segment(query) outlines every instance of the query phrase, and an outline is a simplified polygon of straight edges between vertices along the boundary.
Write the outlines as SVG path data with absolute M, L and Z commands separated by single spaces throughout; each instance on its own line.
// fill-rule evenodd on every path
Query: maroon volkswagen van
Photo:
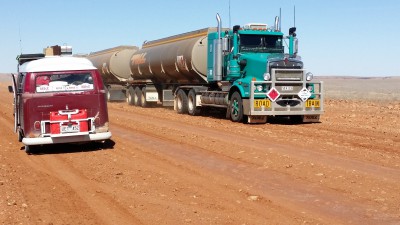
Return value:
M 69 143 L 99 141 L 103 141 L 111 138 L 111 133 L 109 129 L 107 106 L 105 95 L 105 91 L 101 77 L 97 70 L 88 59 L 69 56 L 56 56 L 46 57 L 40 54 L 19 55 L 18 75 L 13 77 L 14 86 L 12 89 L 14 96 L 15 131 L 18 135 L 19 140 L 25 145 L 25 150 L 29 153 L 34 146 L 61 143 Z

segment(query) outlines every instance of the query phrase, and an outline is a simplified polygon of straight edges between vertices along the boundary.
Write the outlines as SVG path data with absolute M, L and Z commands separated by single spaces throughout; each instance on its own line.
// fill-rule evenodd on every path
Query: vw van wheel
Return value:
M 22 130 L 19 129 L 18 132 L 18 141 L 21 142 L 22 142 L 23 137 L 23 133 Z
M 243 118 L 243 104 L 241 96 L 238 92 L 234 92 L 232 96 L 231 95 L 230 106 L 230 116 L 232 121 L 235 122 L 241 122 Z
M 180 89 L 177 94 L 177 103 L 176 101 L 177 107 L 177 111 L 179 114 L 183 114 L 188 113 L 188 97 L 185 92 L 181 89 Z
M 35 154 L 37 149 L 36 150 L 36 146 L 30 146 L 26 145 L 25 148 L 25 152 L 30 155 L 31 154 Z

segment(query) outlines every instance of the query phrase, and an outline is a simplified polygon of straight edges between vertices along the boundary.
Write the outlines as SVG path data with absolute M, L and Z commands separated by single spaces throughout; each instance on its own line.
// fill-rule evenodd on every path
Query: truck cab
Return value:
M 295 27 L 289 28 L 289 35 L 285 36 L 280 30 L 278 17 L 274 27 L 269 27 L 265 24 L 247 24 L 243 26 L 238 25 L 229 30 L 221 31 L 220 26 L 220 19 L 217 14 L 218 26 L 218 32 L 208 34 L 209 47 L 208 56 L 208 67 L 207 80 L 211 83 L 218 83 L 220 87 L 225 87 L 224 97 L 228 103 L 228 110 L 227 115 L 235 122 L 243 121 L 251 123 L 261 123 L 266 122 L 268 116 L 281 116 L 288 117 L 294 121 L 305 122 L 318 122 L 323 111 L 323 83 L 313 81 L 313 74 L 306 71 L 301 58 L 298 54 L 298 44 Z M 287 45 L 288 51 L 284 52 Z
M 27 54 L 18 56 L 18 72 L 17 76 L 12 75 L 13 81 L 13 87 L 8 87 L 14 94 L 14 103 L 15 131 L 18 135 L 18 139 L 25 145 L 25 150 L 29 153 L 34 146 L 61 143 L 71 143 L 97 141 L 103 141 L 111 138 L 111 133 L 109 127 L 107 105 L 104 86 L 100 75 L 96 69 L 89 60 L 70 56 L 52 56 L 46 57 L 42 54 Z

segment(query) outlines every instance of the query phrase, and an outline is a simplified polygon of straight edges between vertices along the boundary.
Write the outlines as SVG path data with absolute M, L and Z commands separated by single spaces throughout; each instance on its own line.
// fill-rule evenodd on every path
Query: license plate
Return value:
M 254 100 L 254 107 L 257 108 L 261 108 L 263 106 L 267 108 L 270 108 L 271 106 L 271 101 L 269 100 Z
M 79 132 L 80 130 L 80 126 L 78 125 L 72 125 L 68 126 L 61 126 L 61 133 L 66 133 Z
M 306 103 L 306 107 L 315 107 L 319 108 L 320 106 L 320 100 L 307 100 Z

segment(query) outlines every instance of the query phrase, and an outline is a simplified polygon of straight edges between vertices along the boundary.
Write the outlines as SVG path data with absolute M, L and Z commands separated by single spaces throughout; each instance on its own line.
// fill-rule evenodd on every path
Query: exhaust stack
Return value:
M 280 32 L 281 31 L 280 24 L 280 19 L 277 15 L 275 18 L 275 30 L 276 32 Z
M 214 65 L 213 72 L 213 80 L 216 81 L 221 81 L 222 79 L 222 67 L 223 63 L 222 50 L 222 43 L 221 34 L 222 24 L 221 19 L 218 13 L 217 12 L 216 17 L 218 24 L 217 31 L 218 35 L 218 39 L 214 40 L 213 46 L 214 56 L 213 67 Z

